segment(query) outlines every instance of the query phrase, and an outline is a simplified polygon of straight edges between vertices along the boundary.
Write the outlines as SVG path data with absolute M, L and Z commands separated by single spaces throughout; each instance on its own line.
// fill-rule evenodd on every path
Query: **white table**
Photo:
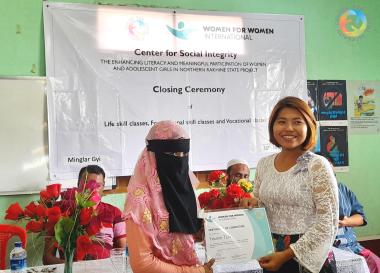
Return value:
M 363 257 L 346 251 L 335 248 L 333 248 L 337 264 L 338 273 L 369 273 L 369 270 L 365 260 Z M 76 273 L 117 273 L 113 267 L 110 259 L 99 260 L 76 262 L 73 265 L 73 272 Z M 255 259 L 249 262 L 241 264 L 236 264 L 214 265 L 214 273 L 261 273 L 263 272 L 259 264 Z M 205 251 L 203 247 L 197 244 L 197 253 L 201 261 L 205 261 Z M 52 265 L 47 267 L 57 267 L 57 270 L 53 273 L 63 273 L 64 264 L 60 264 L 58 265 Z M 11 271 L 9 270 L 0 270 L 0 272 L 8 273 Z M 127 273 L 132 273 L 131 269 L 128 265 Z M 44 267 L 33 267 L 38 270 L 40 270 Z
M 106 273 L 104 272 L 111 273 L 117 273 L 113 266 L 111 261 L 109 260 L 111 259 L 99 259 L 101 260 L 96 260 L 76 262 L 73 263 L 73 273 Z M 64 264 L 59 264 L 55 265 L 44 266 L 32 267 L 37 271 L 33 272 L 29 268 L 27 272 L 34 273 L 41 272 L 41 269 L 46 268 L 52 268 L 56 267 L 56 270 L 52 273 L 63 273 L 64 271 Z M 0 272 L 8 273 L 11 271 L 8 269 L 6 270 L 0 270 Z M 127 272 L 128 273 L 132 273 L 132 272 L 129 266 Z

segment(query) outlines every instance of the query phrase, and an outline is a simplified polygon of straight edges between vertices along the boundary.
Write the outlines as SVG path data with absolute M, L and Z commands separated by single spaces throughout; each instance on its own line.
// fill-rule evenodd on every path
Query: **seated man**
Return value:
M 368 223 L 364 213 L 363 206 L 359 202 L 355 194 L 346 186 L 338 181 L 339 207 L 339 227 L 334 245 L 336 247 L 360 255 L 364 257 L 371 273 L 380 273 L 380 258 L 374 254 L 374 253 L 360 245 L 357 240 L 355 232 L 353 228 L 366 225 Z M 325 155 L 326 158 L 330 163 L 333 168 L 333 159 L 330 155 Z M 316 154 L 322 155 L 318 151 Z
M 366 259 L 369 269 L 371 273 L 380 273 L 380 258 L 374 254 L 374 253 L 360 245 L 356 238 L 356 235 L 353 229 L 353 227 L 363 226 L 367 224 L 367 222 L 362 205 L 358 201 L 354 193 L 343 184 L 338 182 L 339 196 L 339 228 L 335 243 L 333 244 L 338 248 L 352 252 L 353 252 L 362 256 Z
M 102 243 L 94 244 L 94 248 L 96 248 L 97 257 L 86 257 L 86 259 L 100 259 L 109 257 L 109 253 L 112 248 L 126 247 L 126 225 L 121 210 L 109 204 L 100 201 L 96 206 L 97 216 L 91 221 L 97 221 L 100 223 L 101 227 L 100 231 L 96 234 L 96 238 Z M 86 181 L 95 180 L 100 186 L 97 190 L 101 197 L 102 196 L 105 180 L 105 173 L 103 169 L 96 165 L 89 165 L 80 169 L 78 180 L 78 188 Z M 57 249 L 55 245 L 55 237 L 46 237 L 43 258 L 43 264 L 51 264 L 64 263 L 64 260 L 57 257 L 56 256 Z
M 249 179 L 250 171 L 248 164 L 245 160 L 235 159 L 231 159 L 227 164 L 227 186 L 228 186 L 232 183 L 236 183 L 241 179 Z

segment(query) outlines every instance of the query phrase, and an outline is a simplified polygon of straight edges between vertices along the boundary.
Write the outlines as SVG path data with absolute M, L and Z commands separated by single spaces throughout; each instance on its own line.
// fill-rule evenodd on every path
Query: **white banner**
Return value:
M 145 144 L 145 137 L 150 127 L 157 121 L 171 119 L 184 126 L 191 136 L 191 162 L 193 170 L 224 169 L 231 158 L 244 158 L 254 167 L 260 157 L 275 151 L 268 139 L 267 122 L 272 106 L 282 97 L 289 95 L 307 98 L 304 53 L 304 25 L 302 16 L 250 14 L 135 8 L 113 6 L 53 3 L 44 2 L 44 16 L 49 124 L 50 175 L 52 179 L 72 177 L 77 171 L 80 164 L 101 164 L 111 176 L 130 175 L 137 159 Z

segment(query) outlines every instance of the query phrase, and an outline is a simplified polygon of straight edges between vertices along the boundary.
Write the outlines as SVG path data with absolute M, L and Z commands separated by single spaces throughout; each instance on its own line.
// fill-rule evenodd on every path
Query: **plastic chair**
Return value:
M 0 269 L 2 270 L 6 269 L 7 248 L 7 244 L 10 238 L 16 235 L 19 237 L 22 243 L 24 249 L 26 247 L 27 237 L 26 230 L 23 228 L 19 226 L 10 225 L 6 224 L 0 224 Z

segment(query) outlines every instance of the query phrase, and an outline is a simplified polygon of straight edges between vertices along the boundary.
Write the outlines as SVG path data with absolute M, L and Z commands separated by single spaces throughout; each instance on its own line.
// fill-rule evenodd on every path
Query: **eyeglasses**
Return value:
M 187 152 L 164 152 L 164 154 L 177 157 L 183 157 L 188 156 L 189 153 Z

